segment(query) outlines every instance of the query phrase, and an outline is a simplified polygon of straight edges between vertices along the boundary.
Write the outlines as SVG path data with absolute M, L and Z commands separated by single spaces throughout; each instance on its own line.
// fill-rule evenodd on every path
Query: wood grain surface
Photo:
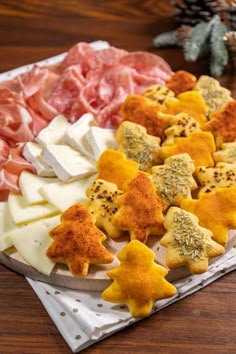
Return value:
M 168 61 L 173 70 L 184 69 L 191 71 L 196 75 L 209 74 L 208 61 L 204 59 L 194 63 L 185 63 L 181 49 L 172 48 L 157 50 L 152 47 L 152 40 L 157 34 L 174 28 L 174 11 L 167 0 L 129 0 L 125 1 L 101 0 L 50 0 L 0 0 L 0 73 L 19 66 L 41 60 L 65 51 L 78 41 L 93 41 L 99 39 L 108 40 L 112 45 L 130 50 L 147 50 L 158 54 Z M 131 353 L 142 354 L 148 352 L 152 354 L 196 354 L 200 353 L 229 354 L 236 353 L 236 273 L 232 272 L 198 292 L 168 307 L 155 315 L 113 335 L 83 351 L 83 353 L 104 354 L 122 354 Z M 23 277 L 0 265 L 0 354 L 67 354 L 72 353 L 34 292 Z M 236 76 L 232 76 L 232 69 L 229 65 L 220 81 L 236 95 Z

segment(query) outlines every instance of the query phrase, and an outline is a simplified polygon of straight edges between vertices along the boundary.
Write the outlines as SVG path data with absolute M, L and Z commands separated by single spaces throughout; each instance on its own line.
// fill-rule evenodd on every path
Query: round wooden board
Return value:
M 13 247 L 4 252 L 0 252 L 0 263 L 13 270 L 27 277 L 55 285 L 73 289 L 89 291 L 102 291 L 111 284 L 111 279 L 107 276 L 106 271 L 113 268 L 119 264 L 119 262 L 115 256 L 118 251 L 127 244 L 127 240 L 124 240 L 117 242 L 110 240 L 109 246 L 110 251 L 115 255 L 114 260 L 110 265 L 89 266 L 89 272 L 86 278 L 80 278 L 73 276 L 65 265 L 58 264 L 49 276 L 42 274 L 27 263 L 24 260 Z M 166 250 L 159 244 L 159 240 L 155 236 L 150 236 L 147 245 L 155 252 L 156 256 L 155 261 L 165 267 L 165 254 Z M 181 267 L 181 268 L 169 271 L 166 279 L 171 282 L 186 277 L 191 273 L 185 268 Z M 232 230 L 229 234 L 229 241 L 226 248 L 226 252 L 234 246 L 236 245 L 236 231 Z M 210 260 L 210 263 L 213 263 L 220 257 Z

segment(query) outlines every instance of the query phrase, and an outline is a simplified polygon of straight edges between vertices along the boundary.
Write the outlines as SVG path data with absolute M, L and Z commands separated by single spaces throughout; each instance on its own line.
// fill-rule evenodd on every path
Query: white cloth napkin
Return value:
M 58 329 L 69 346 L 74 353 L 78 352 L 112 334 L 137 321 L 130 314 L 126 307 L 122 305 L 116 305 L 103 301 L 99 292 L 88 292 L 68 289 L 44 283 L 27 278 L 28 281 L 45 307 Z M 180 280 L 173 282 L 178 291 L 176 295 L 171 298 L 155 302 L 152 314 L 177 301 L 197 291 L 226 274 L 236 269 L 236 244 L 232 248 L 210 265 L 208 271 L 200 275 L 192 275 Z

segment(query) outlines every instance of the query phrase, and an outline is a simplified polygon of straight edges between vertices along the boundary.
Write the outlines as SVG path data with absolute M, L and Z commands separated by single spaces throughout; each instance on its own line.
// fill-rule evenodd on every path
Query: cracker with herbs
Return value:
M 160 241 L 160 244 L 167 248 L 166 257 L 166 264 L 168 268 L 173 269 L 185 266 L 189 269 L 192 274 L 198 274 L 206 272 L 208 269 L 208 263 L 210 258 L 219 256 L 225 252 L 224 247 L 213 240 L 211 231 L 200 226 L 198 218 L 195 215 L 188 212 L 177 207 L 171 207 L 168 211 L 165 219 L 164 226 L 167 231 Z
M 233 164 L 236 163 L 236 142 L 228 142 L 230 143 L 226 143 L 222 144 L 221 149 L 213 153 L 213 157 L 215 162 L 224 162 L 229 164 Z
M 150 86 L 142 93 L 142 95 L 155 102 L 161 105 L 164 105 L 166 101 L 170 98 L 175 96 L 175 93 L 167 87 L 165 85 L 161 85 L 158 84 Z

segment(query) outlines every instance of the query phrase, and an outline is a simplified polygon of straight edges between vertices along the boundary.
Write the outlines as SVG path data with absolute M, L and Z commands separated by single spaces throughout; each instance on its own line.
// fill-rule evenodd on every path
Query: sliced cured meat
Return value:
M 2 168 L 0 171 L 0 195 L 3 194 L 5 198 L 7 191 L 16 192 L 16 193 L 19 192 L 18 179 L 18 175 L 13 174 Z
M 98 65 L 102 67 L 105 66 L 115 66 L 119 64 L 122 58 L 128 54 L 128 51 L 114 47 L 111 47 L 109 48 L 97 51 L 96 52 L 96 56 L 99 64 Z
M 31 97 L 32 96 L 37 92 L 41 89 L 40 88 L 44 86 L 44 82 L 45 82 L 48 76 L 48 69 L 39 67 L 40 66 L 35 65 L 30 71 L 24 74 L 22 74 L 18 76 L 18 80 L 20 84 L 25 98 Z
M 27 161 L 25 159 L 22 155 L 22 152 L 24 144 L 18 144 L 10 149 L 8 157 L 3 166 L 6 171 L 13 174 L 19 175 L 23 170 L 27 170 L 35 174 L 35 170 L 33 166 Z
M 10 151 L 10 147 L 7 142 L 0 138 L 0 169 L 2 166 L 6 161 L 8 157 Z

